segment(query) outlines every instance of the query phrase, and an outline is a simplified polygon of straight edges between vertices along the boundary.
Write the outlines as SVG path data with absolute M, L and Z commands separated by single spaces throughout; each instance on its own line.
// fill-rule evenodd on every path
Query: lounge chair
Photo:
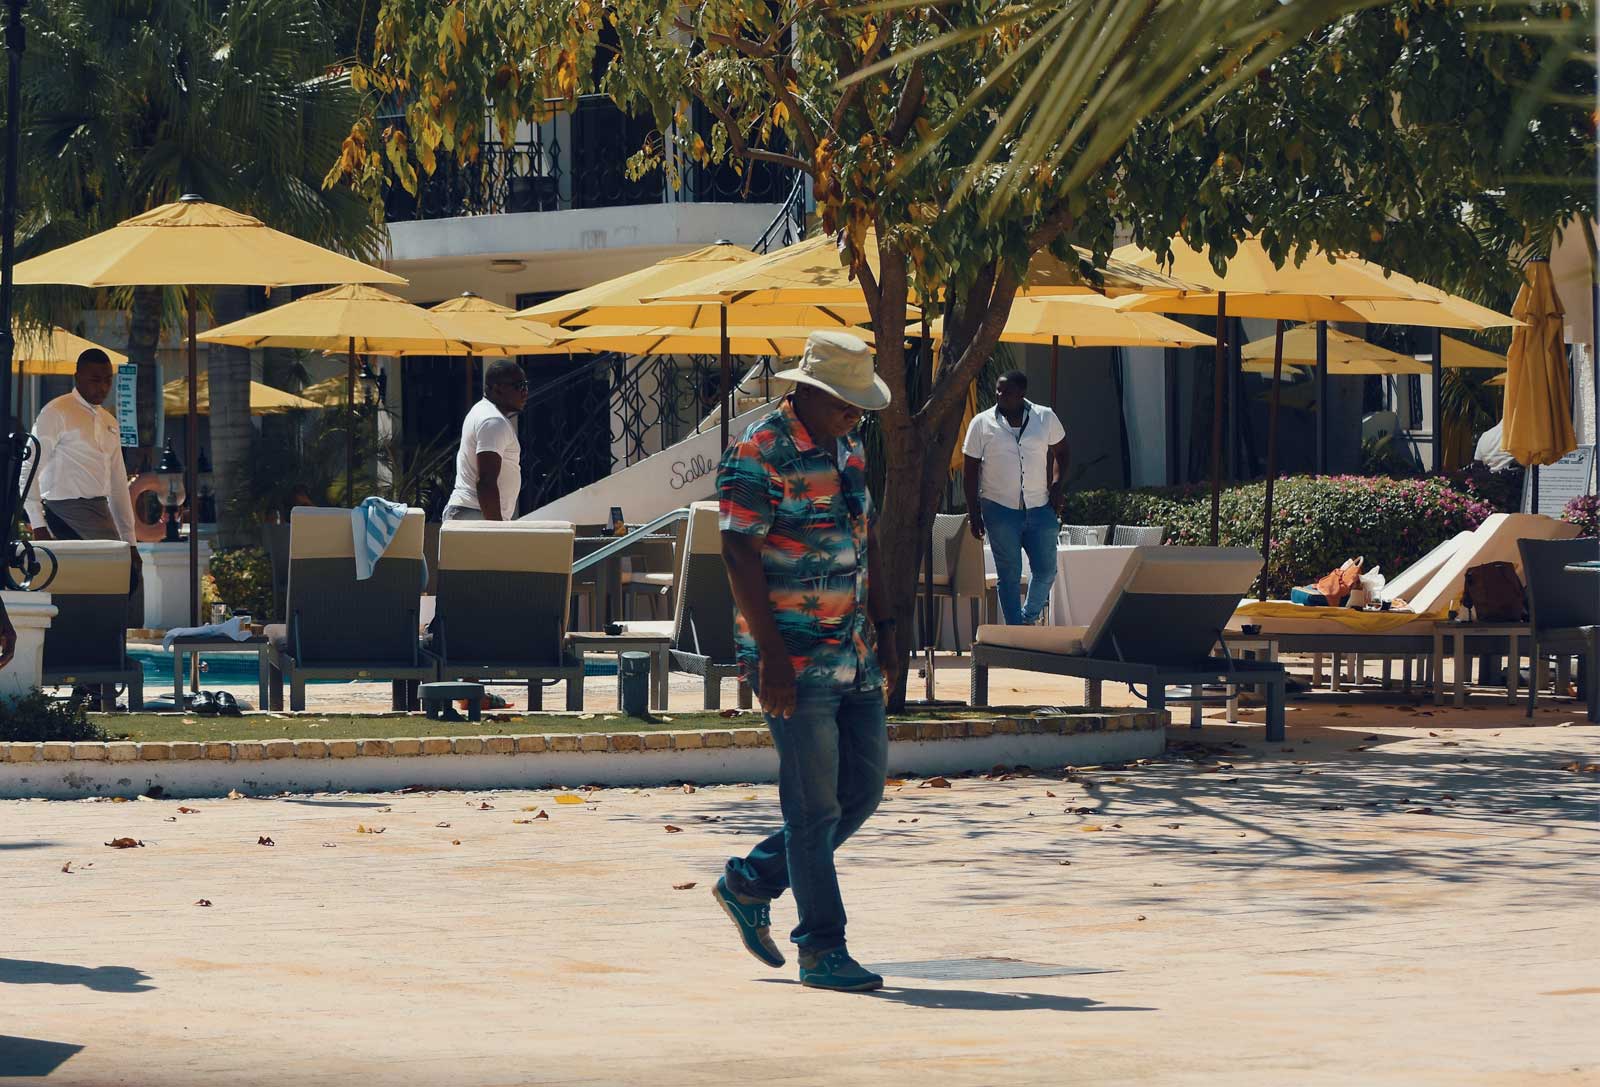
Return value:
M 1277 639 L 1279 653 L 1352 654 L 1367 658 L 1411 660 L 1432 655 L 1434 626 L 1461 596 L 1467 569 L 1485 563 L 1508 560 L 1521 569 L 1520 540 L 1566 540 L 1578 534 L 1577 525 L 1544 516 L 1524 514 L 1494 514 L 1470 534 L 1446 542 L 1385 586 L 1384 598 L 1404 597 L 1410 606 L 1408 613 L 1391 613 L 1379 620 L 1367 613 L 1349 614 L 1345 608 L 1300 607 L 1272 601 L 1274 614 L 1252 614 L 1253 605 L 1245 605 L 1229 622 L 1230 631 L 1250 623 L 1261 627 L 1261 634 Z M 1504 649 L 1503 637 L 1468 638 L 1469 653 L 1501 655 Z M 1355 623 L 1382 622 L 1383 630 L 1358 630 Z
M 527 683 L 529 710 L 541 709 L 544 680 L 565 680 L 567 710 L 583 709 L 583 661 L 565 649 L 574 534 L 571 523 L 531 521 L 487 522 L 455 521 L 443 526 L 439 536 L 438 594 L 428 656 L 437 662 L 440 680 L 504 680 Z
M 669 622 L 631 622 L 623 624 L 628 631 L 672 634 L 673 643 L 670 655 L 673 670 L 689 672 L 704 678 L 704 709 L 720 709 L 722 679 L 739 678 L 738 705 L 748 708 L 754 699 L 751 690 L 742 679 L 735 646 L 734 603 L 721 548 L 718 502 L 692 503 L 678 574 L 678 588 L 674 618 Z
M 419 613 L 424 578 L 422 510 L 410 508 L 369 580 L 356 579 L 351 511 L 337 508 L 297 507 L 291 513 L 290 563 L 285 623 L 268 626 L 270 705 L 281 710 L 285 677 L 290 684 L 290 709 L 305 710 L 305 685 L 310 679 L 390 680 L 393 709 L 416 709 L 415 685 L 435 678 L 435 663 L 422 653 L 419 643 Z
M 1089 705 L 1100 705 L 1102 681 L 1110 680 L 1144 687 L 1143 696 L 1151 709 L 1165 709 L 1167 687 L 1224 683 L 1229 685 L 1258 684 L 1266 687 L 1267 739 L 1283 738 L 1286 673 L 1281 664 L 1211 656 L 1225 623 L 1259 571 L 1259 555 L 1248 548 L 1137 547 L 1089 627 L 982 625 L 972 649 L 971 705 L 987 704 L 989 668 L 1008 668 L 1084 678 Z
M 129 711 L 137 711 L 143 706 L 143 673 L 139 665 L 127 657 L 126 642 L 131 558 L 129 545 L 120 541 L 61 540 L 39 545 L 56 559 L 56 574 L 45 588 L 57 612 L 43 638 L 41 685 L 62 685 L 99 690 L 101 710 L 114 711 L 116 684 L 126 684 Z
M 1600 539 L 1590 537 L 1564 540 L 1519 540 L 1528 601 L 1531 638 L 1529 657 L 1533 669 L 1528 686 L 1528 714 L 1531 718 L 1537 705 L 1540 662 L 1549 655 L 1576 655 L 1584 658 L 1583 683 L 1589 721 L 1600 721 L 1600 580 L 1591 574 L 1566 572 L 1567 564 L 1600 559 Z M 1564 666 L 1557 675 L 1565 675 Z

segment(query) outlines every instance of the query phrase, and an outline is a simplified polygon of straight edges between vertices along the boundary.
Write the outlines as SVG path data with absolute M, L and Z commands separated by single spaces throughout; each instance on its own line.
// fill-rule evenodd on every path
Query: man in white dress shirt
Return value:
M 33 435 L 39 444 L 37 465 L 23 505 L 36 540 L 119 540 L 136 545 L 135 524 L 117 419 L 102 406 L 112 390 L 112 367 L 108 356 L 96 347 L 85 350 L 77 359 L 73 391 L 48 402 L 35 420 Z M 142 625 L 141 559 L 136 546 L 130 547 L 130 625 Z
M 1064 428 L 1053 410 L 1026 400 L 1027 378 L 1021 371 L 1010 371 L 998 379 L 995 408 L 974 415 L 964 440 L 964 482 L 971 532 L 980 540 L 987 538 L 993 555 L 1000 607 L 1007 625 L 1035 624 L 1046 611 L 1056 571 L 1056 552 L 1060 523 L 1057 511 L 1063 500 L 1069 453 Z M 1030 577 L 1026 602 L 1021 601 L 1020 583 L 1023 552 L 1027 553 Z

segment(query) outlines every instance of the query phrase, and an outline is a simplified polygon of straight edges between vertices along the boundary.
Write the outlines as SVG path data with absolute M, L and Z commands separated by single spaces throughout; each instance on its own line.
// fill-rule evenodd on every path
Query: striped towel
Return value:
M 374 496 L 366 499 L 352 510 L 353 545 L 357 580 L 367 580 L 371 578 L 376 564 L 393 540 L 407 512 L 406 506 Z

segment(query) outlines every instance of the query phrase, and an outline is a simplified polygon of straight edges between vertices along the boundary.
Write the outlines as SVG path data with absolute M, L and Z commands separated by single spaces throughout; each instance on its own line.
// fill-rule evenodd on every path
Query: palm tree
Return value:
M 320 182 L 361 108 L 361 97 L 331 71 L 337 61 L 327 0 L 62 0 L 27 9 L 30 34 L 24 93 L 26 207 L 18 255 L 25 258 L 95 232 L 188 192 L 256 215 L 279 229 L 361 257 L 375 257 L 386 238 L 375 206 L 348 188 L 323 189 Z M 212 454 L 219 496 L 241 489 L 252 431 L 248 410 L 249 353 L 239 349 L 213 348 L 209 352 Z M 140 288 L 111 299 L 130 308 L 128 356 L 139 365 L 140 444 L 152 442 L 158 391 L 154 363 L 163 313 L 176 314 L 176 300 L 153 288 Z M 86 302 L 82 291 L 25 289 L 19 300 L 25 318 L 58 321 Z M 244 315 L 250 299 L 246 288 L 213 291 L 209 304 L 218 320 Z M 225 543 L 241 542 L 240 525 L 230 516 L 222 526 Z

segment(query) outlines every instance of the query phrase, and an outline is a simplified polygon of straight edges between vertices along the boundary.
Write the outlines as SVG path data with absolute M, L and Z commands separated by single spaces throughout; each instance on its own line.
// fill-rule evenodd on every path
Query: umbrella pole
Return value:
M 1057 405 L 1058 385 L 1059 350 L 1059 335 L 1053 335 L 1051 339 L 1050 405 L 1052 410 L 1056 410 Z
M 731 400 L 731 363 L 726 304 L 722 303 L 719 307 L 720 337 L 719 425 L 720 435 L 720 448 L 725 450 L 729 443 L 729 404 Z
M 1328 473 L 1329 405 L 1327 322 L 1319 320 L 1316 325 L 1315 345 L 1316 353 L 1317 406 L 1315 439 L 1316 443 L 1315 460 L 1317 474 L 1324 475 Z
M 1436 328 L 1431 331 L 1432 345 L 1432 387 L 1431 391 L 1433 427 L 1432 471 L 1437 474 L 1443 471 L 1443 462 L 1442 375 L 1442 332 Z
M 1270 567 L 1271 532 L 1274 501 L 1274 486 L 1277 467 L 1278 416 L 1280 397 L 1284 327 L 1285 323 L 1282 319 L 1276 321 L 1273 372 L 1268 423 L 1268 435 L 1262 553 L 1263 562 L 1261 583 L 1258 599 L 1267 600 L 1267 584 Z
M 1218 304 L 1216 322 L 1216 356 L 1214 370 L 1214 385 L 1210 464 L 1211 500 L 1210 541 L 1212 546 L 1218 546 L 1220 525 L 1220 486 L 1222 431 L 1222 408 L 1225 391 L 1224 381 L 1227 353 L 1225 329 L 1226 317 L 1226 292 L 1218 292 Z
M 185 461 L 186 491 L 189 503 L 190 609 L 191 626 L 198 626 L 200 622 L 200 587 L 198 489 L 198 462 L 199 440 L 197 397 L 197 290 L 191 285 L 186 292 L 188 344 L 187 351 L 188 385 L 188 414 L 186 420 L 186 440 Z M 198 684 L 198 662 L 196 662 L 193 683 Z
M 352 509 L 355 505 L 353 487 L 353 465 L 355 453 L 355 394 L 356 370 L 354 337 L 350 337 L 348 342 L 347 365 L 347 417 L 346 450 L 347 467 L 346 474 L 346 502 Z
M 1591 471 L 1595 473 L 1595 491 L 1600 494 L 1600 331 L 1596 331 L 1600 323 L 1600 268 L 1596 268 L 1593 247 L 1591 242 L 1591 335 L 1589 344 L 1592 376 L 1591 391 L 1593 398 L 1593 413 L 1591 417 L 1594 450 L 1591 463 Z
M 936 620 L 933 589 L 934 566 L 933 561 L 934 531 L 937 517 L 930 517 L 924 563 L 924 642 L 925 700 L 931 704 L 936 699 L 936 652 L 938 638 L 941 632 Z M 934 367 L 934 350 L 930 327 L 932 319 L 924 308 L 922 319 L 922 339 L 921 350 L 926 354 L 930 388 Z M 954 634 L 957 621 L 954 601 L 952 597 L 952 625 Z

